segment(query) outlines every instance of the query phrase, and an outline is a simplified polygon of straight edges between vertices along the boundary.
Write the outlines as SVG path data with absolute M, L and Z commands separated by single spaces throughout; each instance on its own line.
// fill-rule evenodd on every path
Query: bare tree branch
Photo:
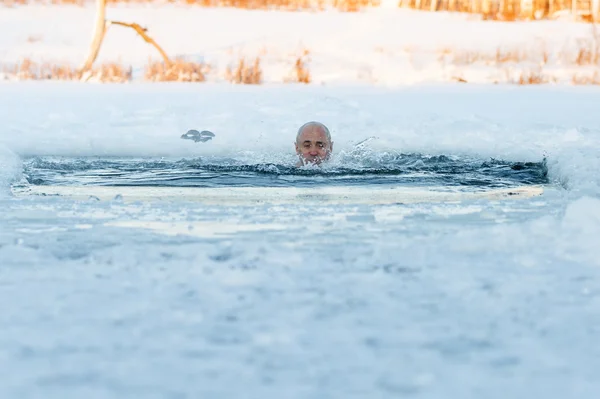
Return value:
M 117 21 L 106 21 L 110 25 L 118 25 L 131 28 L 135 30 L 146 42 L 154 46 L 159 52 L 163 58 L 166 65 L 168 66 L 173 65 L 171 61 L 164 50 L 150 37 L 148 36 L 146 28 L 142 28 L 139 24 L 135 23 L 128 23 Z
M 87 59 L 79 70 L 79 75 L 83 80 L 86 72 L 90 71 L 100 51 L 103 40 L 110 25 L 118 25 L 131 28 L 137 32 L 146 42 L 154 46 L 160 53 L 167 67 L 173 66 L 173 64 L 165 52 L 153 39 L 148 36 L 146 28 L 142 28 L 138 23 L 129 23 L 117 21 L 106 21 L 106 0 L 96 0 L 96 19 L 94 28 L 92 41 L 90 45 L 89 53 Z
M 96 0 L 96 18 L 92 42 L 90 46 L 90 50 L 87 59 L 83 65 L 80 69 L 80 73 L 82 74 L 91 69 L 91 68 L 99 53 L 102 42 L 104 38 L 106 32 L 105 9 L 106 4 L 106 0 Z

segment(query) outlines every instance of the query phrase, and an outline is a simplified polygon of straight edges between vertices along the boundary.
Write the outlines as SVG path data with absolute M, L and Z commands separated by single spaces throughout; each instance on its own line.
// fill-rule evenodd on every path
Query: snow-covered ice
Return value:
M 21 176 L 22 166 L 21 162 L 18 156 L 4 146 L 0 144 L 0 197 L 10 195 L 10 183 L 14 181 L 19 180 Z
M 589 88 L 470 86 L 424 86 L 399 89 L 368 87 L 330 87 L 130 84 L 125 86 L 52 83 L 5 83 L 0 93 L 0 238 L 0 375 L 0 396 L 8 398 L 124 398 L 245 397 L 278 398 L 379 397 L 544 398 L 593 397 L 598 394 L 600 310 L 600 179 L 598 89 Z M 36 157 L 62 158 L 165 157 L 170 159 L 223 157 L 245 163 L 285 163 L 292 159 L 296 127 L 308 119 L 321 120 L 331 128 L 335 144 L 334 164 L 340 166 L 354 144 L 370 136 L 369 157 L 397 152 L 537 162 L 547 155 L 549 173 L 546 193 L 538 197 L 500 201 L 472 200 L 460 203 L 356 204 L 205 205 L 185 200 L 146 202 L 10 195 L 22 181 L 23 166 Z M 179 138 L 189 129 L 211 130 L 216 138 L 204 144 Z

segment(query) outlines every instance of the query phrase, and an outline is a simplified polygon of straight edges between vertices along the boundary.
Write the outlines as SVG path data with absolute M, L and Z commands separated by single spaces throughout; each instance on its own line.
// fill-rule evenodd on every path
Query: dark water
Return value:
M 140 186 L 209 187 L 228 186 L 301 186 L 328 185 L 374 185 L 378 184 L 495 187 L 548 183 L 547 170 L 545 160 L 538 162 L 511 162 L 494 159 L 464 158 L 446 155 L 429 156 L 418 154 L 391 154 L 385 153 L 357 159 L 339 159 L 323 168 L 296 168 L 293 164 L 273 163 L 250 163 L 228 158 L 159 159 L 155 158 L 76 158 L 38 157 L 25 160 L 24 173 L 28 183 L 36 185 L 85 185 Z

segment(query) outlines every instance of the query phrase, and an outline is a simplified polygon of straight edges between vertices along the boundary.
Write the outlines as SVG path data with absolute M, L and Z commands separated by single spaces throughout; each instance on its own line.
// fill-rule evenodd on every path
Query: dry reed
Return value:
M 236 84 L 258 84 L 262 83 L 262 70 L 260 64 L 260 57 L 256 57 L 253 63 L 248 63 L 245 58 L 241 57 L 238 62 L 237 65 L 233 70 L 230 65 L 226 68 L 225 77 L 226 80 Z
M 169 0 L 170 3 L 176 3 L 211 8 L 227 7 L 228 8 L 238 8 L 254 10 L 308 11 L 320 11 L 330 8 L 334 8 L 340 11 L 349 12 L 356 12 L 369 7 L 378 7 L 380 4 L 380 0 Z M 62 4 L 71 4 L 82 5 L 88 3 L 93 3 L 94 0 L 0 0 L 0 4 L 7 6 L 11 6 L 17 4 L 31 4 L 29 3 L 61 5 Z M 154 3 L 163 2 L 159 0 L 107 0 L 107 4 L 126 3 L 124 4 L 134 3 L 141 4 Z
M 307 68 L 305 62 L 302 58 L 298 58 L 295 65 L 295 69 L 297 78 L 297 82 L 301 83 L 308 84 L 311 82 L 311 77 L 310 73 Z
M 494 81 L 495 84 L 503 81 L 510 84 L 527 85 L 537 85 L 562 82 L 578 85 L 600 85 L 600 50 L 596 40 L 579 40 L 580 47 L 568 51 L 562 50 L 550 53 L 543 47 L 538 47 L 534 53 L 513 49 L 498 49 L 494 52 L 480 53 L 472 51 L 454 52 L 448 48 L 440 50 L 439 62 L 448 60 L 457 65 L 483 64 L 503 70 L 506 74 L 505 78 Z M 125 83 L 133 79 L 131 66 L 126 66 L 115 63 L 101 64 L 82 75 L 76 68 L 66 63 L 35 62 L 28 57 L 17 63 L 0 66 L 0 71 L 4 79 L 27 80 L 74 80 L 110 83 Z M 167 63 L 150 60 L 145 67 L 144 80 L 152 82 L 205 82 L 212 68 L 209 64 L 190 62 L 180 57 Z M 224 73 L 226 80 L 235 84 L 261 84 L 263 80 L 263 72 L 261 66 L 261 55 L 248 59 L 241 57 L 227 67 Z M 299 54 L 293 55 L 289 76 L 284 78 L 284 82 L 309 84 L 313 82 L 308 66 L 310 52 L 304 48 Z M 557 61 L 563 67 L 570 67 L 583 71 L 576 74 L 565 75 L 564 71 L 553 76 L 543 70 L 551 58 L 554 66 Z M 467 84 L 470 78 L 463 76 L 461 71 L 457 70 L 449 79 Z
M 544 84 L 553 83 L 557 82 L 557 78 L 543 73 L 540 67 L 540 69 L 536 71 L 522 71 L 516 83 L 520 85 L 537 85 Z
M 573 75 L 572 80 L 572 84 L 577 85 L 600 85 L 600 74 L 598 71 L 594 71 L 593 74 L 577 74 Z
M 588 0 L 422 0 L 398 0 L 398 6 L 425 11 L 457 12 L 478 15 L 484 20 L 495 20 L 506 21 L 552 19 L 557 18 L 560 13 L 569 12 L 578 20 L 584 22 L 591 22 L 600 21 L 600 10 L 596 10 L 595 19 L 592 8 L 592 1 Z M 367 8 L 379 7 L 382 0 L 167 0 L 171 3 L 175 3 L 214 8 L 223 7 L 232 8 L 292 11 L 320 11 L 330 8 L 345 12 L 355 12 Z M 94 0 L 0 0 L 0 4 L 8 6 L 31 4 L 51 4 L 55 5 L 68 4 L 82 5 L 88 3 L 93 3 Z M 123 3 L 127 4 L 134 3 L 140 4 L 157 3 L 162 3 L 164 0 L 107 0 L 107 4 Z
M 445 48 L 438 50 L 438 61 L 443 64 L 447 64 L 461 66 L 480 64 L 490 66 L 501 66 L 507 64 L 511 64 L 528 63 L 541 66 L 547 65 L 550 59 L 565 66 L 575 66 L 600 65 L 600 40 L 592 39 L 579 39 L 576 45 L 566 49 L 559 50 L 552 52 L 548 51 L 544 45 L 532 50 L 513 48 L 514 49 L 498 48 L 493 52 L 465 50 L 459 50 L 455 51 Z
M 425 11 L 459 12 L 480 15 L 483 20 L 496 20 L 505 21 L 528 20 L 555 19 L 562 12 L 570 12 L 578 20 L 584 22 L 594 22 L 594 18 L 591 0 L 585 0 L 472 0 L 398 0 L 398 6 Z M 600 10 L 596 10 L 595 21 L 600 20 Z
M 578 40 L 579 47 L 578 45 L 577 54 L 575 60 L 575 64 L 580 65 L 598 65 L 600 60 L 600 40 L 594 38 L 590 39 Z
M 43 41 L 41 36 L 31 35 L 27 37 L 27 42 L 30 43 L 34 43 Z
M 162 62 L 150 61 L 146 67 L 144 76 L 145 80 L 155 82 L 177 81 L 178 82 L 204 82 L 206 79 L 206 75 L 210 70 L 210 66 L 203 63 L 196 63 L 183 60 L 185 59 L 178 58 L 169 65 Z
M 301 55 L 297 56 L 296 60 L 292 69 L 289 77 L 284 78 L 284 82 L 289 83 L 302 83 L 307 84 L 311 83 L 312 79 L 310 72 L 307 65 L 308 61 L 307 57 L 309 56 L 310 52 L 306 49 L 302 51 Z
M 102 64 L 98 67 L 92 69 L 90 79 L 91 80 L 97 81 L 105 83 L 121 83 L 128 82 L 132 80 L 132 70 L 131 66 L 125 67 L 127 66 L 120 65 L 113 63 L 109 63 L 107 64 Z
M 51 64 L 47 62 L 41 63 L 34 62 L 30 59 L 26 58 L 12 65 L 4 65 L 2 68 L 3 75 L 8 79 L 27 80 L 58 80 L 63 81 L 80 80 L 119 83 L 127 82 L 132 79 L 132 69 L 115 63 L 110 63 L 102 64 L 83 75 L 74 67 L 68 64 Z
M 66 81 L 70 80 L 93 81 L 108 83 L 120 83 L 132 81 L 132 67 L 111 63 L 102 64 L 83 74 L 76 68 L 68 64 L 36 63 L 30 59 L 26 58 L 14 64 L 4 65 L 0 70 L 5 79 L 24 80 L 61 80 Z M 149 61 L 145 67 L 144 80 L 152 82 L 204 82 L 211 68 L 208 64 L 190 62 L 183 59 L 177 59 L 169 64 L 156 61 Z M 262 84 L 263 76 L 259 58 L 257 56 L 254 62 L 249 62 L 242 58 L 238 62 L 236 68 L 228 67 L 225 74 L 228 81 L 239 84 Z

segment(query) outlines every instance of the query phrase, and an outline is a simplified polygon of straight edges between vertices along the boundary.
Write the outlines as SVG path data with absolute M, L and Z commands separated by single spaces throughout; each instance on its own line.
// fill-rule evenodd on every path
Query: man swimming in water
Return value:
M 301 126 L 298 130 L 295 145 L 296 152 L 299 157 L 298 167 L 308 164 L 314 164 L 318 165 L 329 159 L 333 148 L 333 143 L 331 140 L 331 135 L 329 129 L 322 123 L 314 121 L 310 121 Z

